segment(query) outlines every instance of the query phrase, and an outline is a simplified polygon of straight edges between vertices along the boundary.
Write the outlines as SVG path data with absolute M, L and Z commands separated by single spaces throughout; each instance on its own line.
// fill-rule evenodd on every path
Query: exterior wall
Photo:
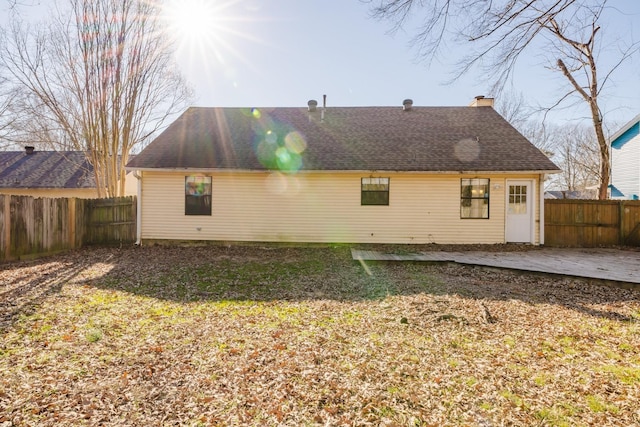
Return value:
M 127 173 L 125 177 L 125 196 L 136 196 L 137 194 L 137 180 L 133 175 L 132 173 Z
M 624 194 L 624 199 L 630 199 L 640 197 L 640 135 L 636 134 L 631 139 L 612 144 L 611 156 L 612 158 L 612 176 L 611 183 Z M 625 138 L 624 134 L 619 138 Z
M 71 197 L 86 199 L 97 198 L 97 191 L 91 188 L 85 189 L 69 189 L 59 188 L 61 189 L 54 188 L 50 189 L 42 188 L 35 189 L 23 188 L 0 188 L 0 194 L 10 195 L 29 196 L 36 198 L 73 198 Z
M 72 198 L 91 199 L 98 197 L 97 189 L 92 188 L 30 188 L 0 188 L 0 194 L 26 196 L 30 196 L 36 198 Z M 137 196 L 137 179 L 130 173 L 126 175 L 125 188 L 125 196 Z
M 539 245 L 544 243 L 543 239 L 540 238 L 544 235 L 544 175 L 538 175 L 534 182 L 534 187 L 533 193 L 535 210 L 534 227 L 534 244 Z
M 458 243 L 503 243 L 505 239 L 505 181 L 509 178 L 533 179 L 538 183 L 538 175 L 484 175 L 389 173 L 362 174 L 358 173 L 302 173 L 295 175 L 284 175 L 276 173 L 203 173 L 212 176 L 212 216 L 188 216 L 184 214 L 186 173 L 143 171 L 142 176 L 142 239 L 245 241 L 312 242 L 339 243 Z M 462 178 L 490 178 L 490 219 L 460 219 L 460 180 Z M 361 206 L 361 177 L 390 177 L 390 206 Z M 539 218 L 538 196 L 536 199 L 536 242 L 538 242 Z

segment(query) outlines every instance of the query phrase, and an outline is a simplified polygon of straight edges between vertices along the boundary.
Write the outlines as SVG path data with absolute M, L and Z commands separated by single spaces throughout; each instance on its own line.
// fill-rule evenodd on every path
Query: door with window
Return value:
M 506 226 L 506 241 L 516 243 L 533 243 L 533 229 L 534 209 L 533 186 L 531 181 L 512 181 L 507 181 Z

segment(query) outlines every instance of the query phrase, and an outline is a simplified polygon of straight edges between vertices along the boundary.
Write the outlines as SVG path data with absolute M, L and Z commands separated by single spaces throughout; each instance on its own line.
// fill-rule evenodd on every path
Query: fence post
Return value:
M 624 243 L 624 203 L 621 199 L 618 203 L 618 211 L 619 215 L 618 220 L 618 245 L 623 245 Z
M 69 232 L 69 241 L 71 249 L 75 249 L 76 245 L 76 198 L 68 198 L 68 210 L 69 214 L 68 218 Z
M 10 208 L 11 202 L 11 195 L 3 195 L 4 207 L 4 216 L 3 220 L 4 238 L 5 253 L 4 255 L 5 259 L 10 259 L 11 253 L 11 212 Z

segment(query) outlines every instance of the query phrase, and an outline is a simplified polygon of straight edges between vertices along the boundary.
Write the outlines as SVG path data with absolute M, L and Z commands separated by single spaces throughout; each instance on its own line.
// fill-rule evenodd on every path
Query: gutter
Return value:
M 482 174 L 503 175 L 507 175 L 554 174 L 561 173 L 561 169 L 543 170 L 497 171 L 487 170 L 448 170 L 444 171 L 426 170 L 418 170 L 412 171 L 379 169 L 365 170 L 346 170 L 328 170 L 301 170 L 294 172 L 297 174 L 309 173 L 344 174 L 349 174 L 358 173 L 362 174 L 379 173 L 416 174 L 443 175 L 478 175 Z M 191 173 L 263 173 L 280 172 L 279 170 L 273 169 L 243 169 L 205 168 L 188 168 L 136 168 L 135 171 Z
M 539 245 L 544 246 L 545 238 L 545 220 L 544 209 L 545 211 L 544 205 L 545 201 L 544 194 L 545 190 L 544 189 L 544 182 L 546 177 L 543 173 L 538 179 L 539 191 Z
M 138 172 L 140 171 L 136 170 L 132 174 L 137 180 L 137 200 L 136 223 L 136 240 L 135 245 L 140 246 L 141 244 L 141 230 L 142 210 L 142 206 L 141 202 L 142 198 L 142 176 Z

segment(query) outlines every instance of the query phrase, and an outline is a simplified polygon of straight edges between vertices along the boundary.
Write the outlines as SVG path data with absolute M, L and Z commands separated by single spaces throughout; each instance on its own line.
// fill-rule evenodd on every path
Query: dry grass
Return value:
M 199 247 L 189 248 L 145 247 L 119 250 L 95 249 L 28 263 L 4 264 L 0 283 L 0 426 L 31 425 L 170 426 L 248 425 L 555 426 L 627 426 L 640 424 L 640 299 L 637 292 L 591 285 L 575 281 L 537 277 L 456 266 L 415 264 L 371 265 L 371 276 L 351 260 L 348 248 Z

